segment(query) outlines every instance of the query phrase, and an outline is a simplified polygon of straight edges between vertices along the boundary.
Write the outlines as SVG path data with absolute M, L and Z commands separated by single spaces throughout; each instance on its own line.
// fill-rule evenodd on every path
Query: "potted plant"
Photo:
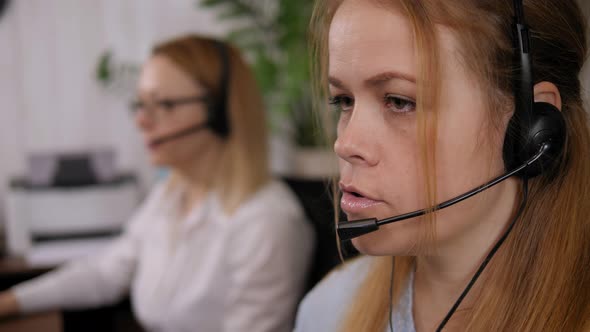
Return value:
M 335 161 L 332 152 L 327 148 L 312 110 L 309 58 L 307 35 L 309 21 L 313 5 L 313 0 L 274 0 L 270 1 L 250 0 L 204 0 L 200 3 L 202 7 L 220 9 L 219 20 L 232 20 L 234 28 L 228 35 L 228 39 L 243 50 L 251 64 L 266 101 L 273 135 L 286 134 L 296 146 L 289 162 L 291 174 L 304 177 L 326 177 L 335 173 Z

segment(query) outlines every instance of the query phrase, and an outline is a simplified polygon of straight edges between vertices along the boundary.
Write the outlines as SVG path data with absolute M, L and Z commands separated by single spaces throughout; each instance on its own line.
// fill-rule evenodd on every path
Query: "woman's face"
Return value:
M 186 129 L 207 122 L 207 107 L 205 102 L 198 97 L 207 97 L 205 88 L 176 66 L 165 56 L 156 55 L 149 59 L 143 68 L 139 79 L 137 100 L 140 107 L 136 107 L 135 121 L 142 134 L 152 162 L 157 165 L 172 167 L 180 167 L 197 159 L 203 152 L 216 138 L 210 130 L 200 130 L 165 141 L 161 139 L 179 133 Z M 190 100 L 192 97 L 192 101 L 183 102 L 180 100 Z
M 343 193 L 341 205 L 349 220 L 376 217 L 380 219 L 428 207 L 425 198 L 425 182 L 417 131 L 418 123 L 415 107 L 417 90 L 416 80 L 418 65 L 411 26 L 402 13 L 392 8 L 380 7 L 369 1 L 345 0 L 336 13 L 329 30 L 329 85 L 332 108 L 340 113 L 338 125 L 338 137 L 334 148 L 339 158 L 340 184 Z M 439 104 L 434 111 L 438 114 L 436 145 L 436 193 L 438 202 L 454 197 L 482 184 L 503 171 L 501 155 L 503 136 L 490 128 L 482 91 L 477 82 L 463 67 L 457 43 L 451 32 L 440 27 L 438 31 L 441 72 L 441 96 Z M 491 220 L 489 211 L 499 206 L 512 208 L 515 193 L 506 188 L 516 185 L 511 180 L 466 201 L 437 213 L 436 233 L 438 247 L 458 245 L 468 237 L 495 234 L 502 221 Z M 412 254 L 420 236 L 425 229 L 423 218 L 417 218 L 381 227 L 379 231 L 354 239 L 353 243 L 362 252 L 375 255 L 397 255 Z

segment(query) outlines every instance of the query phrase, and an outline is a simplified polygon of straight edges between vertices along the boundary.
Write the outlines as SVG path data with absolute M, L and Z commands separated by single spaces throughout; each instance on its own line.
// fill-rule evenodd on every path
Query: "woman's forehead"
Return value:
M 138 87 L 140 90 L 164 93 L 171 92 L 191 93 L 203 91 L 204 87 L 198 82 L 195 82 L 190 76 L 190 75 L 174 64 L 174 62 L 164 56 L 153 56 L 144 64 L 138 83 Z
M 328 40 L 329 62 L 329 75 L 334 76 L 341 80 L 364 78 L 384 72 L 395 72 L 407 77 L 416 77 L 419 55 L 415 47 L 415 39 L 412 24 L 402 11 L 394 6 L 387 8 L 372 1 L 355 1 L 349 0 L 343 2 L 336 12 L 330 27 Z M 441 25 L 435 26 L 436 36 L 433 40 L 437 42 L 438 60 L 442 68 L 464 71 L 462 58 L 464 53 L 459 51 L 460 46 L 454 31 Z
M 355 77 L 374 75 L 387 71 L 399 72 L 407 76 L 415 76 L 413 72 L 415 67 L 414 42 L 412 31 L 408 21 L 401 13 L 384 9 L 369 2 L 345 1 L 337 11 L 330 27 L 329 38 L 330 75 L 338 76 L 346 72 Z

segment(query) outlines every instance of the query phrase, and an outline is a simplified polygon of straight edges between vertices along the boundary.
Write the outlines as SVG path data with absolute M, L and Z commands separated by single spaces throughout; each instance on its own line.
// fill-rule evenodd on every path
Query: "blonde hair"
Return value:
M 233 213 L 240 205 L 270 179 L 267 158 L 267 136 L 265 115 L 262 97 L 253 74 L 237 49 L 226 43 L 229 71 L 229 76 L 227 86 L 227 104 L 226 108 L 230 131 L 228 137 L 224 139 L 223 147 L 224 151 L 211 189 L 218 192 L 224 209 L 229 214 Z M 188 35 L 162 43 L 154 47 L 152 54 L 166 57 L 198 83 L 204 86 L 212 96 L 216 100 L 222 96 L 221 85 L 222 61 L 217 43 L 223 43 L 210 38 L 194 35 Z
M 590 132 L 588 116 L 583 107 L 579 74 L 587 54 L 585 21 L 574 0 L 524 1 L 528 24 L 531 28 L 535 82 L 548 81 L 558 86 L 562 99 L 562 110 L 568 130 L 564 154 L 555 179 L 546 175 L 530 180 L 529 202 L 523 214 L 505 243 L 487 268 L 486 277 L 477 282 L 484 285 L 474 304 L 466 313 L 466 331 L 577 331 L 590 329 L 590 199 Z M 456 32 L 464 65 L 478 80 L 486 96 L 492 124 L 498 129 L 500 120 L 513 109 L 513 66 L 512 31 L 513 13 L 511 0 L 477 1 L 400 0 L 396 1 L 373 0 L 377 5 L 394 7 L 406 15 L 413 29 L 416 51 L 420 55 L 418 73 L 418 114 L 423 117 L 417 135 L 421 144 L 424 167 L 428 180 L 426 201 L 432 206 L 436 201 L 434 163 L 436 113 L 431 107 L 437 106 L 440 78 L 435 25 L 443 25 Z M 388 319 L 391 258 L 378 257 L 351 304 L 343 326 L 343 331 L 382 331 L 386 328 Z M 316 98 L 324 99 L 327 93 L 327 72 L 328 60 L 327 39 L 330 23 L 342 0 L 318 1 L 312 19 L 313 46 L 316 66 L 314 71 Z M 394 304 L 398 299 L 403 285 L 415 261 L 414 257 L 395 257 Z M 433 227 L 433 222 L 423 224 Z

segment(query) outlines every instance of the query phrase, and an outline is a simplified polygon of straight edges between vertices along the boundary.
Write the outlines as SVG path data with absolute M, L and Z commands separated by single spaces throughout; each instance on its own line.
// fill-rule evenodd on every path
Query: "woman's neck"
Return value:
M 194 158 L 185 162 L 181 165 L 174 167 L 174 172 L 184 187 L 182 210 L 183 215 L 200 203 L 213 186 L 219 173 L 219 161 L 221 157 L 221 151 L 218 149 L 209 149 L 206 153 L 200 154 L 198 158 Z
M 416 260 L 416 269 L 414 283 L 414 318 L 417 332 L 435 330 L 459 297 L 492 247 L 498 240 L 504 232 L 515 212 L 518 201 L 517 196 L 518 190 L 517 181 L 509 180 L 501 187 L 502 192 L 498 201 L 489 209 L 490 213 L 481 220 L 477 221 L 477 226 L 455 238 L 449 240 L 438 248 L 435 254 L 418 256 Z M 471 307 L 481 288 L 481 277 L 467 295 L 450 321 L 445 330 L 460 330 L 466 326 L 465 315 Z

